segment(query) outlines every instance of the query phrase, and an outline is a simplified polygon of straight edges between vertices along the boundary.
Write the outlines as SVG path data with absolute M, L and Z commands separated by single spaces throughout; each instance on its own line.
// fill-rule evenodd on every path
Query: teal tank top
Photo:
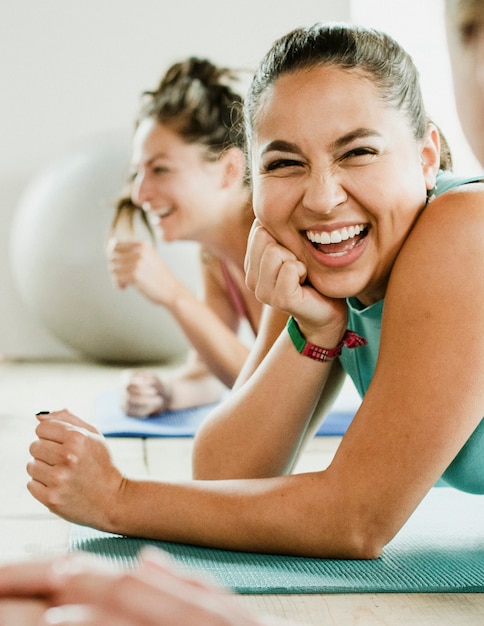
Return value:
M 361 397 L 366 393 L 374 373 L 379 349 L 381 324 L 384 300 L 377 302 L 365 308 L 356 298 L 347 298 L 349 320 L 347 327 L 368 340 L 368 344 L 351 351 L 344 346 L 340 359 L 345 372 L 349 375 Z M 483 419 L 456 457 L 441 477 L 443 482 L 460 490 L 478 494 L 484 494 L 484 419 Z M 452 188 L 467 183 L 484 181 L 482 177 L 464 178 L 457 178 L 450 172 L 440 171 L 437 177 L 437 196 Z

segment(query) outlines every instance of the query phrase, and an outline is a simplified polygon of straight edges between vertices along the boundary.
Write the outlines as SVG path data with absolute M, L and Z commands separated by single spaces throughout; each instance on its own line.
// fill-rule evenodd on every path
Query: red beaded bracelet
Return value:
M 299 353 L 303 355 L 318 361 L 325 362 L 331 361 L 337 357 L 340 356 L 343 346 L 353 349 L 367 344 L 367 340 L 350 330 L 346 330 L 345 334 L 339 344 L 334 348 L 327 348 L 321 347 L 306 341 L 300 330 L 296 320 L 292 317 L 290 317 L 287 324 L 287 330 L 293 344 Z

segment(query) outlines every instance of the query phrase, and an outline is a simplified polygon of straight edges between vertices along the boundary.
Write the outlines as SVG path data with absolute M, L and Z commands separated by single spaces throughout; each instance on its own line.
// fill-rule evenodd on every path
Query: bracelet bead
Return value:
M 293 344 L 299 353 L 312 359 L 323 362 L 329 362 L 340 356 L 343 346 L 353 349 L 367 344 L 367 340 L 348 328 L 339 344 L 333 348 L 326 348 L 307 342 L 302 334 L 296 321 L 293 317 L 290 317 L 287 324 L 287 330 Z

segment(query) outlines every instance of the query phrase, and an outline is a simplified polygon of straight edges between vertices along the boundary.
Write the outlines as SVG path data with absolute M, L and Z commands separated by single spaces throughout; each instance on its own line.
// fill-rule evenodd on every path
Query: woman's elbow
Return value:
M 353 516 L 346 531 L 342 533 L 342 553 L 339 558 L 343 558 L 355 560 L 373 560 L 379 558 L 382 554 L 385 547 L 391 540 L 395 533 L 390 531 L 386 524 L 381 524 L 381 520 L 358 519 L 357 516 Z
M 375 560 L 381 556 L 385 544 L 377 539 L 369 533 L 357 532 L 353 530 L 342 531 L 337 539 L 330 548 L 323 542 L 313 549 L 308 550 L 308 555 L 316 558 L 344 560 Z
M 382 554 L 385 543 L 376 539 L 376 538 L 369 533 L 360 533 L 357 537 L 353 536 L 348 542 L 348 546 L 345 546 L 347 553 L 343 558 L 346 558 L 354 560 L 374 560 L 380 557 Z
M 194 443 L 192 453 L 192 476 L 194 480 L 211 480 L 219 478 L 220 474 L 220 455 L 216 446 L 213 442 L 211 423 L 208 418 L 200 427 L 194 439 Z

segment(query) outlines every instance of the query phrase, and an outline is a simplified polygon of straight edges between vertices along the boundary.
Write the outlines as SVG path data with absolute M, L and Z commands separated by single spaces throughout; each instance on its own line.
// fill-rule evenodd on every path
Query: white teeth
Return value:
M 159 220 L 169 215 L 174 211 L 170 208 L 165 209 L 161 210 L 155 212 L 151 211 L 148 214 L 148 220 L 153 224 L 158 224 Z
M 313 243 L 323 244 L 338 243 L 345 241 L 354 237 L 361 233 L 365 228 L 365 224 L 360 224 L 356 225 L 353 225 L 329 232 L 325 231 L 306 231 L 307 238 Z
M 342 240 L 342 235 L 340 231 L 332 231 L 330 236 L 331 242 L 332 243 L 340 243 Z

